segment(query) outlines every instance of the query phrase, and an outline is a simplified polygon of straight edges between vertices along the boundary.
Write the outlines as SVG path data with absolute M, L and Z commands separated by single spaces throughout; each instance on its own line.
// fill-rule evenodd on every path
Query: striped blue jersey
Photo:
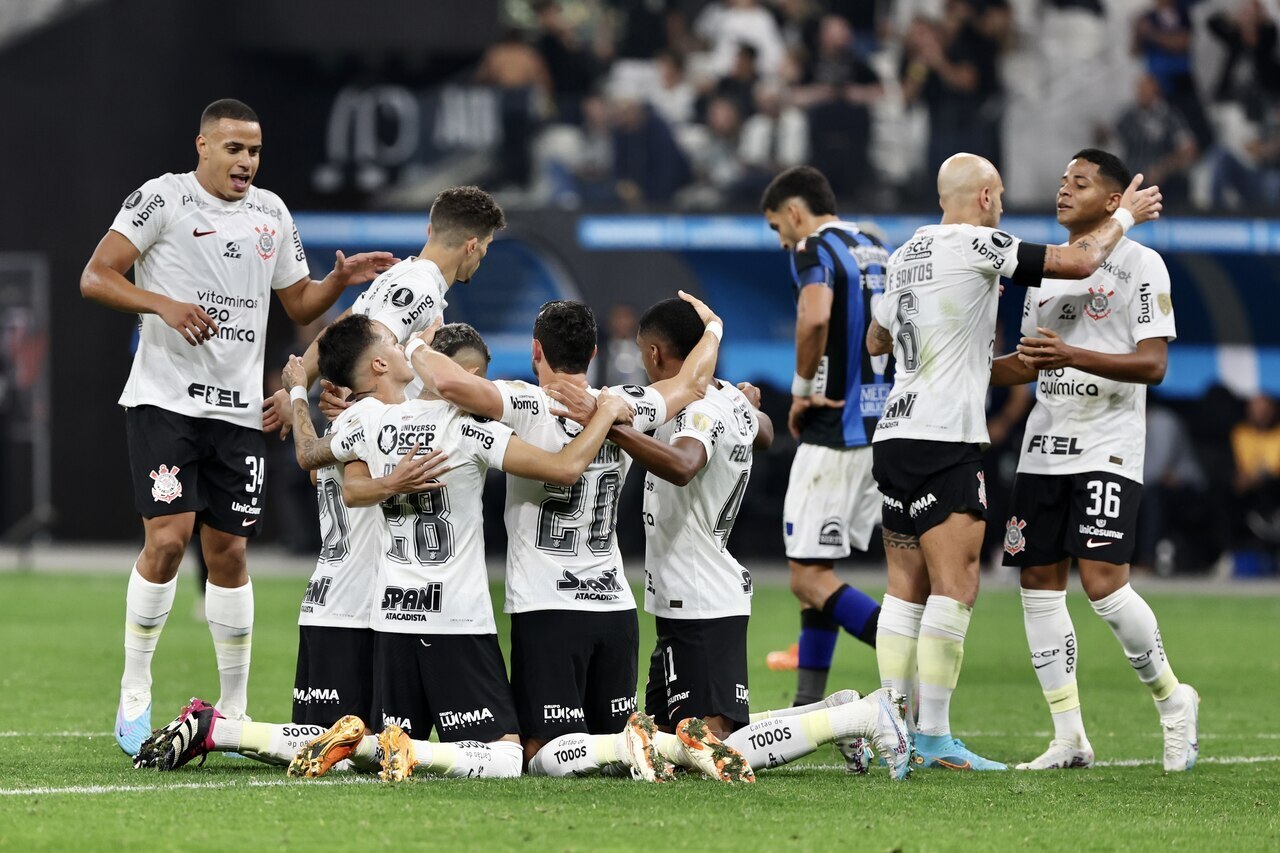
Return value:
M 801 442 L 837 448 L 869 446 L 893 382 L 887 356 L 869 356 L 865 346 L 865 337 L 874 301 L 883 295 L 889 252 L 879 240 L 847 222 L 833 220 L 795 246 L 791 258 L 794 298 L 809 284 L 832 288 L 833 298 L 826 348 L 815 377 L 815 392 L 847 403 L 843 408 L 812 409 L 802 426 Z

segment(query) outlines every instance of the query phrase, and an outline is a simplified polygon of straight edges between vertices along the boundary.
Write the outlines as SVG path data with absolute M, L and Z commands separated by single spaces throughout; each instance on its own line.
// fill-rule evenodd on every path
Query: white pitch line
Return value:
M 1197 764 L 1244 765 L 1251 764 L 1280 762 L 1280 754 L 1269 756 L 1205 756 L 1198 759 Z M 1094 761 L 1093 768 L 1132 767 L 1162 765 L 1162 759 L 1119 759 L 1113 760 Z M 845 770 L 845 764 L 796 764 L 766 770 L 765 773 L 788 772 L 801 772 L 809 770 Z
M 207 782 L 148 785 L 96 785 L 57 787 L 40 787 L 21 789 L 0 789 L 0 796 L 39 796 L 63 794 L 94 795 L 117 793 L 148 792 L 161 792 L 170 790 L 254 788 L 277 787 L 288 785 L 328 786 L 362 784 L 370 784 L 378 780 L 372 776 L 350 776 L 344 775 L 330 780 L 302 782 L 298 780 L 283 779 Z

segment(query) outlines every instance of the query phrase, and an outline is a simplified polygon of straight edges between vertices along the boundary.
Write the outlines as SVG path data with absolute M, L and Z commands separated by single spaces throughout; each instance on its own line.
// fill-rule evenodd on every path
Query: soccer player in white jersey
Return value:
M 922 766 L 969 770 L 1006 769 L 1005 765 L 977 756 L 951 735 L 949 708 L 960 670 L 964 639 L 977 595 L 981 544 L 985 529 L 986 497 L 980 450 L 989 442 L 983 405 L 990 377 L 1000 277 L 1022 286 L 1037 286 L 1043 276 L 1079 280 L 1095 273 L 1131 225 L 1159 216 L 1159 188 L 1140 189 L 1140 175 L 1123 191 L 1116 214 L 1063 248 L 1025 243 L 999 229 L 1003 181 L 987 159 L 959 153 L 945 161 L 938 174 L 942 224 L 923 226 L 890 257 L 885 296 L 876 306 L 866 341 L 871 354 L 895 354 L 895 381 L 873 441 L 873 471 L 883 494 L 883 527 L 888 563 L 888 586 L 878 625 L 877 654 L 882 684 L 908 694 L 918 675 L 920 701 L 915 745 Z
M 773 441 L 773 423 L 757 409 L 758 389 L 753 402 L 741 389 L 714 379 L 702 399 L 693 401 L 650 437 L 630 427 L 615 426 L 609 436 L 646 470 L 643 517 L 647 536 L 645 609 L 656 617 L 657 641 L 650 663 L 645 708 L 661 729 L 688 741 L 690 726 L 707 726 L 730 750 L 721 774 L 733 773 L 733 756 L 740 755 L 751 768 L 775 767 L 812 752 L 824 742 L 872 739 L 901 779 L 907 774 L 910 751 L 902 700 L 885 689 L 860 701 L 853 691 L 842 691 L 830 700 L 758 715 L 750 714 L 746 639 L 752 592 L 751 575 L 726 548 L 747 489 L 755 449 L 767 449 Z M 636 339 L 650 380 L 657 383 L 677 375 L 702 334 L 703 324 L 691 305 L 671 298 L 655 304 L 642 317 Z
M 255 533 L 263 506 L 264 466 L 262 398 L 263 359 L 270 294 L 275 292 L 292 321 L 308 324 L 330 307 L 346 286 L 368 281 L 394 261 L 387 252 L 338 257 L 332 272 L 322 281 L 312 280 L 297 229 L 279 196 L 255 186 L 263 137 L 256 114 L 242 102 L 226 99 L 209 104 L 202 115 L 196 143 L 198 162 L 194 172 L 161 175 L 129 195 L 81 275 L 81 294 L 108 307 L 140 315 L 140 341 L 120 403 L 124 407 L 136 508 L 142 517 L 146 541 L 130 575 L 126 599 L 125 662 L 115 728 L 116 743 L 131 756 L 150 732 L 151 660 L 174 598 L 178 566 L 197 522 L 210 575 L 206 591 L 206 613 L 215 648 L 221 685 L 220 708 L 229 716 L 242 716 L 246 710 L 254 600 L 246 564 L 246 540 Z M 134 266 L 136 285 L 124 276 Z
M 1019 351 L 994 360 L 991 383 L 1001 385 L 1036 381 L 1037 401 L 1029 416 L 1010 504 L 1014 512 L 1005 525 L 1005 565 L 1020 568 L 1024 619 L 1032 663 L 1054 720 L 1054 735 L 1047 751 L 1018 769 L 1060 769 L 1091 766 L 1094 756 L 1082 720 L 1076 674 L 1081 650 L 1065 603 L 1069 564 L 1074 557 L 1091 606 L 1113 631 L 1132 667 L 1153 696 L 1164 732 L 1164 770 L 1189 770 L 1196 762 L 1198 695 L 1190 685 L 1180 684 L 1168 661 L 1154 613 L 1128 581 L 1141 492 L 1145 439 L 1146 385 L 1163 381 L 1169 343 L 1176 335 L 1168 271 L 1157 252 L 1124 237 L 1098 271 L 1081 282 L 1046 279 L 1026 292 Z M 1098 228 L 1117 208 L 1130 172 L 1116 156 L 1096 149 L 1084 149 L 1068 163 L 1057 197 L 1057 220 L 1068 229 L 1070 242 Z
M 570 487 L 508 477 L 506 516 L 508 538 L 506 611 L 512 615 L 512 681 L 530 773 L 567 775 L 557 754 L 577 754 L 582 745 L 560 750 L 564 736 L 612 735 L 623 730 L 636 708 L 638 621 L 615 538 L 617 500 L 631 460 L 615 445 L 607 442 L 582 478 Z M 491 382 L 456 369 L 448 360 L 421 350 L 421 372 L 431 389 L 468 411 L 499 420 L 526 440 L 549 451 L 566 445 L 581 427 L 551 413 L 554 401 L 543 388 L 520 382 Z M 534 323 L 533 370 L 543 387 L 557 383 L 588 391 L 585 372 L 596 351 L 597 328 L 590 308 L 578 302 L 554 301 L 544 305 Z M 648 387 L 628 385 L 615 390 L 635 405 L 634 427 L 644 432 L 667 422 L 668 416 L 704 394 L 713 371 L 721 325 L 707 306 L 682 293 L 694 304 L 706 332 L 677 376 Z M 606 762 L 614 760 L 605 740 L 599 740 Z

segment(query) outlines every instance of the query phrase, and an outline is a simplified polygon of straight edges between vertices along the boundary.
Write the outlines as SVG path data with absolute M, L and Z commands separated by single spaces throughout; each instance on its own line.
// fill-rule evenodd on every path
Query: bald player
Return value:
M 919 684 L 916 746 L 919 766 L 966 770 L 1004 770 L 1007 766 L 974 754 L 950 733 L 949 707 L 961 667 L 963 644 L 976 598 L 987 502 L 981 452 L 989 442 L 984 413 L 985 390 L 990 380 L 1000 278 L 1021 286 L 1038 286 L 1042 278 L 1082 279 L 1094 274 L 1132 225 L 1157 218 L 1162 205 L 1158 187 L 1139 190 L 1143 176 L 1137 174 L 1122 195 L 1117 211 L 1097 227 L 1063 247 L 1027 243 L 999 229 L 1003 181 L 994 166 L 984 158 L 962 153 L 945 160 L 937 177 L 942 223 L 922 227 L 890 257 L 884 298 L 876 306 L 866 339 L 871 355 L 894 353 L 895 380 L 873 440 L 873 472 L 883 495 L 883 535 L 888 563 L 888 583 L 877 632 L 877 656 L 883 685 L 910 694 L 915 679 Z

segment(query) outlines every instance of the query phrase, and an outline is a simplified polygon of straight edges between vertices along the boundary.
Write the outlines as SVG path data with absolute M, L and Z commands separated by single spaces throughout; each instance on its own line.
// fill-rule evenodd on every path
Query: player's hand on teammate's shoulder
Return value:
M 335 263 L 331 276 L 335 277 L 346 285 L 359 285 L 372 280 L 400 261 L 389 252 L 374 252 L 360 253 L 347 257 L 339 249 L 335 255 Z
M 597 411 L 602 410 L 611 416 L 612 422 L 616 424 L 625 425 L 632 423 L 635 416 L 634 410 L 624 398 L 605 389 L 601 393 L 597 400 Z
M 279 431 L 281 441 L 285 440 L 293 426 L 292 413 L 289 397 L 287 390 L 282 389 L 277 391 L 263 401 L 263 432 L 268 434 Z
M 158 316 L 169 326 L 179 332 L 190 346 L 197 346 L 215 337 L 219 330 L 217 325 L 207 312 L 199 305 L 172 300 L 157 311 Z
M 1134 217 L 1135 223 L 1139 224 L 1159 218 L 1162 208 L 1162 196 L 1158 185 L 1140 189 L 1144 176 L 1139 172 L 1133 179 L 1121 198 L 1120 207 L 1128 210 Z
M 703 301 L 680 289 L 677 296 L 693 306 L 702 322 L 706 325 L 714 321 L 718 321 L 721 319 Z
M 318 402 L 318 406 L 323 416 L 330 421 L 335 420 L 342 411 L 350 407 L 347 390 L 339 387 L 328 380 L 321 380 L 321 394 Z
M 737 388 L 741 391 L 753 408 L 759 409 L 761 404 L 761 392 L 758 387 L 749 382 L 737 383 Z
M 1037 327 L 1037 331 L 1044 337 L 1022 337 L 1017 348 L 1019 358 L 1027 367 L 1039 370 L 1051 370 L 1072 366 L 1074 349 L 1049 328 Z
M 565 418 L 585 426 L 595 414 L 597 407 L 597 399 L 584 387 L 564 380 L 557 380 L 550 383 L 543 389 L 548 396 L 560 406 L 550 408 L 550 414 L 555 417 Z
M 448 454 L 436 449 L 420 456 L 421 445 L 415 443 L 412 449 L 393 469 L 385 478 L 386 484 L 394 494 L 410 494 L 443 488 L 444 484 L 433 481 L 452 469 L 448 464 Z

